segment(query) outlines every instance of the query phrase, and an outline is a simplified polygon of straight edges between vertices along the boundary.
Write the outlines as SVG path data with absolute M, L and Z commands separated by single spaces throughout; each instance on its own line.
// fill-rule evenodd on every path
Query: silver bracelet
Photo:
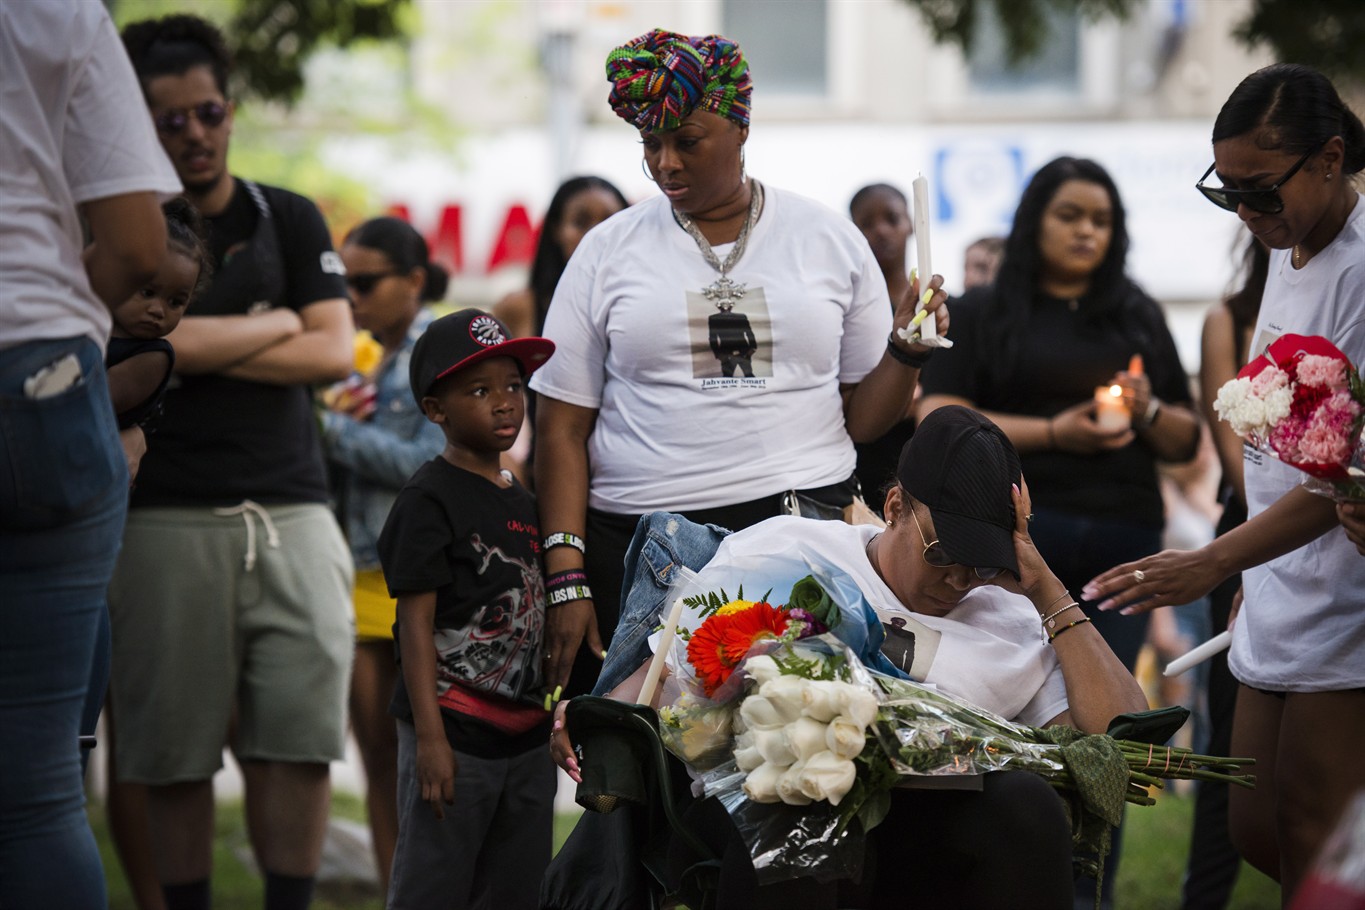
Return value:
M 1055 628 L 1055 618 L 1074 607 L 1079 607 L 1079 602 L 1073 601 L 1065 606 L 1041 618 L 1041 621 L 1046 631 Z

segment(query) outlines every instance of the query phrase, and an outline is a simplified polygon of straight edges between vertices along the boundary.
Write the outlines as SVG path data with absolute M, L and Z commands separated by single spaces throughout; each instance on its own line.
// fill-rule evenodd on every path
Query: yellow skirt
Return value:
M 356 638 L 361 641 L 372 640 L 393 640 L 393 626 L 396 616 L 396 601 L 389 596 L 382 569 L 356 571 L 353 597 L 356 623 Z

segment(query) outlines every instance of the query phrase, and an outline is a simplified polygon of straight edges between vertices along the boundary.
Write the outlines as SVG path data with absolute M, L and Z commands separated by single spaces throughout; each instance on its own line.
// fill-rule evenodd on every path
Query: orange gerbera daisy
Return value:
M 706 696 L 710 696 L 727 680 L 755 642 L 762 638 L 778 638 L 786 631 L 787 613 L 765 602 L 758 602 L 748 609 L 728 614 L 714 613 L 692 635 L 687 646 L 688 659 L 702 681 Z

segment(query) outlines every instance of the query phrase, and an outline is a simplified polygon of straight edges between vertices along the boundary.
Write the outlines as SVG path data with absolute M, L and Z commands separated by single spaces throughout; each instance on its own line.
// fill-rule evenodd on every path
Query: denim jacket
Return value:
M 676 581 L 678 566 L 698 571 L 712 560 L 722 540 L 732 532 L 718 526 L 697 524 L 673 513 L 653 512 L 642 516 L 625 555 L 621 615 L 592 695 L 605 695 L 634 673 L 649 657 L 648 635 L 660 624 L 671 585 Z
M 342 497 L 342 522 L 358 570 L 379 568 L 377 541 L 398 492 L 420 465 L 440 454 L 446 442 L 441 428 L 428 420 L 414 402 L 409 383 L 409 360 L 416 341 L 435 317 L 424 307 L 413 322 L 402 345 L 376 378 L 376 407 L 371 417 L 363 422 L 332 411 L 323 411 L 322 423 L 323 441 L 328 460 L 346 469 Z

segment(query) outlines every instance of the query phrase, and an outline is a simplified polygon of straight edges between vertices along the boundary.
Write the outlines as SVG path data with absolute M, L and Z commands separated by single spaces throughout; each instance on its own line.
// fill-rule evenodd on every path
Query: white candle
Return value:
M 919 173 L 912 183 L 914 231 L 917 247 L 917 256 L 916 267 L 919 280 L 919 290 L 921 297 L 917 304 L 917 311 L 922 310 L 925 302 L 924 296 L 933 275 L 930 254 L 929 219 L 929 197 L 927 179 Z M 936 325 L 933 317 L 923 318 L 919 326 L 921 340 L 928 341 L 936 338 Z
M 1122 396 L 1123 388 L 1116 384 L 1109 386 L 1100 386 L 1096 388 L 1094 396 L 1095 402 L 1095 419 L 1100 431 L 1113 432 L 1129 428 L 1131 424 L 1131 414 L 1127 405 Z
M 1164 677 L 1173 677 L 1179 675 L 1230 646 L 1232 637 L 1231 631 L 1224 631 L 1171 662 L 1164 672 Z
M 678 597 L 674 601 L 663 626 L 657 647 L 653 655 L 637 700 L 637 704 L 650 705 L 669 652 L 679 619 L 684 605 L 683 598 Z

